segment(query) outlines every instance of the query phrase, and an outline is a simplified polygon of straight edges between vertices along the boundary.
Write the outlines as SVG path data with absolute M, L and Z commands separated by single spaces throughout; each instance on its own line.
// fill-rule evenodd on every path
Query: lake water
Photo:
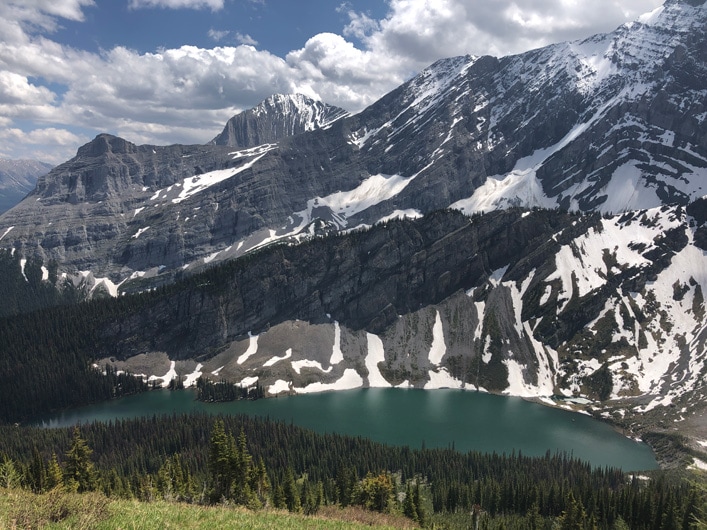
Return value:
M 45 419 L 40 424 L 47 427 L 61 427 L 81 423 L 160 414 L 185 413 L 197 411 L 218 414 L 249 414 L 287 422 L 317 431 L 362 436 L 384 443 L 414 447 L 452 447 L 465 452 L 470 450 L 501 453 L 521 452 L 527 455 L 543 455 L 549 450 L 567 452 L 596 466 L 612 466 L 634 471 L 658 468 L 655 458 L 649 446 L 626 438 L 606 424 L 584 415 L 548 407 L 517 398 L 456 390 L 362 389 L 356 390 L 211 404 L 196 401 L 194 391 L 155 391 L 67 411 Z

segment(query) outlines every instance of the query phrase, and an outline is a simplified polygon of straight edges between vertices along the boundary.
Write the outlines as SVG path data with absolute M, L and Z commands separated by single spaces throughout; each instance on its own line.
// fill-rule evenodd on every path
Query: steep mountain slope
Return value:
M 200 375 L 252 385 L 259 383 L 271 394 L 365 387 L 467 388 L 538 398 L 567 407 L 580 407 L 638 428 L 670 418 L 680 422 L 702 408 L 707 370 L 704 293 L 707 288 L 707 265 L 703 257 L 706 201 L 685 208 L 673 206 L 603 217 L 598 214 L 582 216 L 547 210 L 526 212 L 514 209 L 469 217 L 443 210 L 415 221 L 395 221 L 343 236 L 316 239 L 302 245 L 272 247 L 173 287 L 128 315 L 113 319 L 101 332 L 105 343 L 91 347 L 106 362 L 167 384 L 175 376 L 192 385 Z
M 349 229 L 397 216 L 416 217 L 450 205 L 468 213 L 516 205 L 618 212 L 670 203 L 685 204 L 703 195 L 702 182 L 707 174 L 707 66 L 707 8 L 703 2 L 668 0 L 661 9 L 613 32 L 578 42 L 559 44 L 510 57 L 462 57 L 443 59 L 354 117 L 340 117 L 340 110 L 300 97 L 276 96 L 230 121 L 224 132 L 208 146 L 140 147 L 101 135 L 79 150 L 78 156 L 45 176 L 31 196 L 0 218 L 0 246 L 59 260 L 64 270 L 87 270 L 116 284 L 131 279 L 160 276 L 160 282 L 170 282 L 179 270 L 192 271 L 239 255 L 279 239 L 298 240 L 316 231 Z M 124 147 L 106 149 L 105 143 Z
M 0 215 L 18 203 L 30 192 L 34 189 L 38 177 L 48 172 L 52 167 L 51 165 L 34 160 L 22 160 L 0 159 Z
M 282 138 L 329 126 L 335 121 L 344 117 L 348 114 L 345 110 L 316 101 L 301 94 L 287 95 L 276 94 L 272 96 L 254 108 L 239 114 L 229 120 L 222 133 L 212 140 L 211 144 L 228 146 L 243 149 L 276 142 Z

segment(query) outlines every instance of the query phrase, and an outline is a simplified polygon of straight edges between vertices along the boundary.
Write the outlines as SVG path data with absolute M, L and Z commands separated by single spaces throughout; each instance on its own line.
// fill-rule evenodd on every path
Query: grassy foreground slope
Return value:
M 223 528 L 306 530 L 343 530 L 409 528 L 415 527 L 413 522 L 406 518 L 390 516 L 357 509 L 323 508 L 318 516 L 307 516 L 278 511 L 250 511 L 242 507 L 202 506 L 161 501 L 150 502 L 110 499 L 99 493 L 76 494 L 57 491 L 38 495 L 19 489 L 0 489 L 0 530 L 21 528 L 76 529 L 106 530 L 130 528 L 136 530 L 189 530 Z

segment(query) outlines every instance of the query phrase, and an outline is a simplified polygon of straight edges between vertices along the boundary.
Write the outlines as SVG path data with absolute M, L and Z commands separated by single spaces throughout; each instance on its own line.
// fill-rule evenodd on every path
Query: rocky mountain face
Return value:
M 441 60 L 355 116 L 300 96 L 276 96 L 233 118 L 211 144 L 198 146 L 141 146 L 104 134 L 79 149 L 76 157 L 43 176 L 29 197 L 0 217 L 0 247 L 58 262 L 62 271 L 83 275 L 92 287 L 114 295 L 167 284 L 184 277 L 200 278 L 106 330 L 105 357 L 119 367 L 167 380 L 178 374 L 222 377 L 248 385 L 262 383 L 271 394 L 369 386 L 464 387 L 565 401 L 628 423 L 639 416 L 657 421 L 688 419 L 704 393 L 707 218 L 703 188 L 707 175 L 707 4 L 694 1 L 668 0 L 661 8 L 611 33 L 508 57 L 459 57 Z M 191 276 L 220 263 L 226 264 L 204 276 Z
M 265 144 L 275 143 L 284 137 L 291 136 L 329 126 L 335 121 L 349 114 L 340 108 L 316 101 L 301 94 L 287 95 L 278 94 L 272 96 L 254 108 L 246 111 L 235 116 L 228 121 L 222 133 L 213 139 L 211 143 L 217 145 L 224 145 L 241 149 L 254 147 Z
M 704 293 L 707 288 L 707 267 L 703 256 L 705 201 L 685 207 L 669 206 L 611 216 L 567 214 L 557 210 L 504 210 L 468 217 L 454 211 L 440 211 L 416 220 L 398 220 L 344 236 L 318 238 L 304 244 L 272 247 L 179 284 L 104 330 L 103 362 L 168 383 L 174 376 L 193 383 L 200 375 L 248 386 L 260 383 L 270 395 L 364 387 L 461 388 L 536 397 L 559 406 L 583 409 L 638 430 L 647 423 L 659 424 L 679 410 L 683 421 L 701 407 L 707 364 Z
M 34 160 L 22 160 L 0 159 L 0 214 L 8 210 L 19 202 L 34 189 L 38 177 L 48 172 L 52 167 L 51 165 Z
M 564 208 L 583 211 L 618 212 L 670 203 L 684 204 L 703 196 L 702 183 L 707 172 L 707 66 L 707 7 L 693 2 L 668 0 L 662 8 L 612 32 L 582 41 L 559 44 L 510 57 L 458 57 L 439 61 L 359 114 L 344 118 L 341 110 L 298 96 L 275 96 L 232 119 L 221 134 L 207 146 L 136 146 L 122 139 L 102 135 L 80 149 L 76 157 L 46 175 L 29 198 L 0 218 L 0 245 L 58 260 L 66 270 L 88 270 L 115 283 L 162 274 L 168 282 L 178 270 L 192 270 L 240 255 L 275 240 L 301 238 L 313 223 L 337 230 L 369 225 L 392 216 L 416 217 L 449 206 L 471 213 L 516 205 Z

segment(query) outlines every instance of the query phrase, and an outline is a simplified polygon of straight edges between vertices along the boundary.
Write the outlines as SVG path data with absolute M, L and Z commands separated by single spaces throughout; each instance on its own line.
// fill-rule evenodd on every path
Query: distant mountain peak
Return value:
M 137 149 L 136 145 L 122 138 L 106 133 L 100 133 L 92 141 L 80 147 L 77 152 L 77 157 L 97 157 L 108 153 L 121 154 L 125 154 L 133 152 Z
M 20 159 L 10 159 L 0 158 L 0 214 L 14 206 L 34 188 L 38 177 L 48 172 L 53 166 L 36 160 Z
M 240 148 L 249 148 L 268 143 L 274 143 L 285 137 L 327 127 L 335 121 L 348 115 L 345 110 L 313 99 L 303 94 L 274 94 L 263 101 L 254 108 L 244 111 L 231 118 L 226 125 L 222 133 L 210 142 L 216 145 L 224 145 Z

